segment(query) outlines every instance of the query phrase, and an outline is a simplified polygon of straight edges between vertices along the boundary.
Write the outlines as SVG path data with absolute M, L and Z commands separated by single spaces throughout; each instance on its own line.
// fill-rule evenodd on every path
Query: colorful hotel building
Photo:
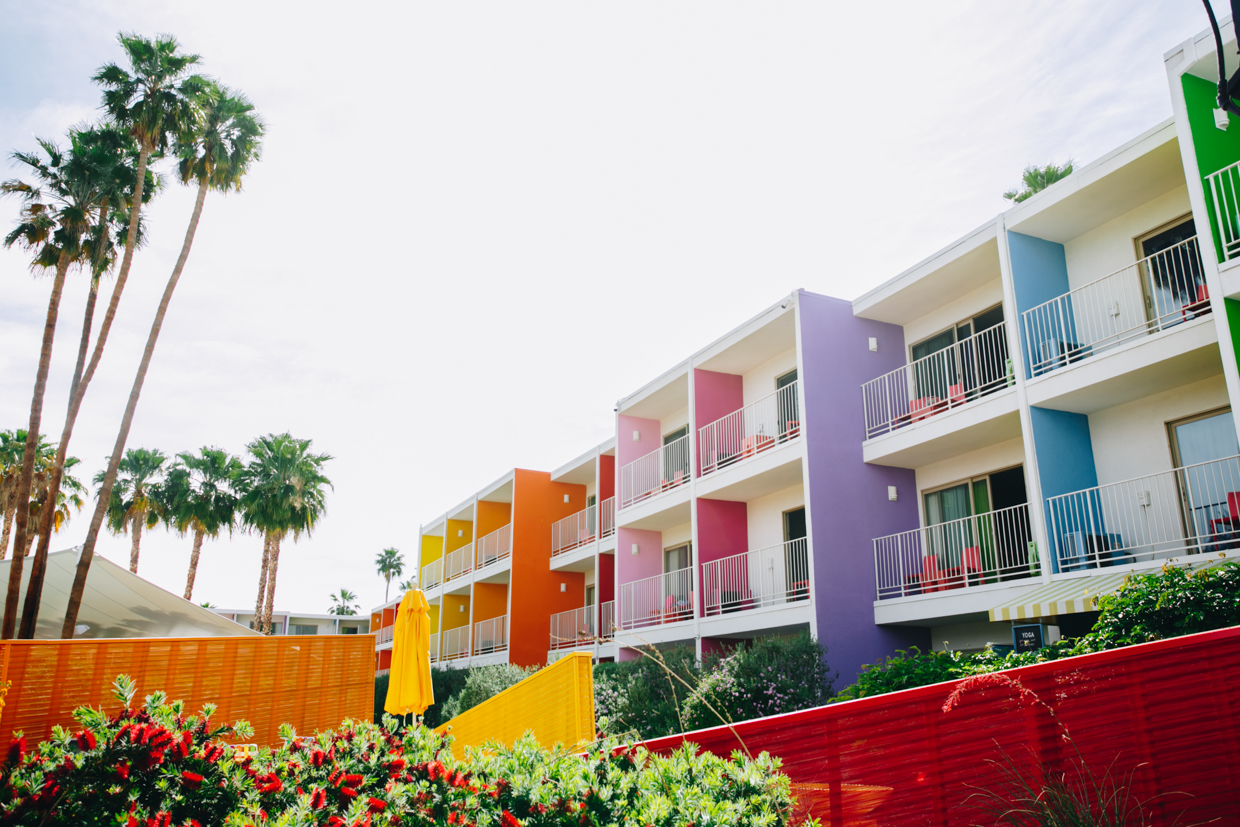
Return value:
M 617 402 L 614 438 L 550 473 L 516 470 L 420 529 L 420 580 L 432 605 L 437 662 L 542 664 L 574 649 L 605 659 L 634 657 L 636 646 L 690 643 L 704 654 L 751 638 L 808 630 L 827 646 L 829 664 L 847 683 L 863 664 L 910 645 L 967 650 L 1011 643 L 1013 622 L 1044 624 L 1050 634 L 1077 634 L 1090 627 L 1093 596 L 1115 589 L 1126 574 L 1175 560 L 1201 566 L 1240 555 L 1240 451 L 1233 400 L 1240 397 L 1234 336 L 1240 335 L 1240 120 L 1216 114 L 1217 57 L 1208 31 L 1165 55 L 1174 116 L 1014 207 L 852 302 L 798 290 Z M 379 671 L 387 666 L 394 601 L 373 611 Z M 1229 73 L 1236 71 L 1234 27 L 1223 26 Z

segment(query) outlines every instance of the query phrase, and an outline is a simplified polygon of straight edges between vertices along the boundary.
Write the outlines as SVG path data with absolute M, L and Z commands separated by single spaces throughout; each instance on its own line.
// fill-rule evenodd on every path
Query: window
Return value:
M 289 631 L 289 635 L 316 635 L 318 632 L 318 626 L 312 624 L 308 625 L 296 624 L 290 624 Z
M 797 380 L 799 376 L 795 369 L 776 378 L 778 430 L 780 443 L 792 439 L 799 435 L 799 405 Z
M 784 572 L 785 590 L 789 600 L 802 600 L 808 598 L 809 591 L 808 550 L 806 518 L 804 506 L 783 513 L 785 543 L 784 548 Z
M 593 606 L 595 601 L 595 585 L 587 585 L 585 588 L 585 606 Z
M 663 577 L 664 621 L 690 619 L 693 615 L 692 601 L 693 593 L 692 572 L 690 568 L 692 564 L 692 551 L 691 544 L 685 544 L 664 550 L 664 573 L 672 576 Z
M 913 409 L 946 407 L 997 391 L 1012 384 L 1005 331 L 1001 326 L 1004 320 L 1001 304 L 954 325 L 948 329 L 913 345 L 911 351 L 914 391 L 918 404 Z
M 355 626 L 343 626 L 339 628 L 340 634 L 349 635 L 355 635 L 359 633 L 359 627 Z
M 685 425 L 663 436 L 663 488 L 676 487 L 687 479 L 689 472 L 689 459 L 688 440 L 683 439 L 689 434 L 689 426 Z
M 981 578 L 982 573 L 995 574 L 1000 580 L 1028 576 L 1028 544 L 1032 538 L 1027 509 L 1014 508 L 1028 503 L 1023 466 L 1016 466 L 923 493 L 926 554 L 935 563 L 931 568 L 938 571 Z
M 1232 508 L 1240 509 L 1240 464 L 1236 457 L 1240 452 L 1233 416 L 1229 407 L 1167 423 L 1174 465 L 1181 470 L 1175 475 L 1188 536 L 1201 537 L 1223 533 L 1230 535 L 1240 527 Z
M 664 554 L 664 559 L 665 563 L 664 570 L 665 573 L 689 568 L 692 564 L 692 559 L 691 544 L 685 544 L 673 548 L 665 549 Z
M 1197 245 L 1192 240 L 1196 234 L 1194 220 L 1190 217 L 1177 219 L 1136 240 L 1138 257 L 1144 260 L 1141 277 L 1148 321 L 1157 321 L 1162 326 L 1183 321 L 1193 317 L 1208 308 L 1208 295 Z

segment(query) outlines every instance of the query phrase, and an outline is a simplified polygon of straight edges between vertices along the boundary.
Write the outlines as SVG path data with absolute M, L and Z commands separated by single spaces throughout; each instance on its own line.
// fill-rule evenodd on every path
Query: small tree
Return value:
M 1043 167 L 1029 166 L 1025 169 L 1022 175 L 1022 182 L 1023 188 L 1014 188 L 1004 193 L 1003 198 L 1018 203 L 1022 202 L 1053 184 L 1065 178 L 1073 172 L 1074 161 L 1070 159 L 1062 165 L 1050 163 Z

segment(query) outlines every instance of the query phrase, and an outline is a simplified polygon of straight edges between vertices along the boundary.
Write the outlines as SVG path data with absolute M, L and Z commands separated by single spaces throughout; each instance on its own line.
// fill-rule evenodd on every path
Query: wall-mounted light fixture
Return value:
M 871 352 L 878 352 L 878 341 L 876 337 L 869 337 L 868 342 L 868 347 Z
M 560 592 L 562 593 L 566 592 L 566 583 L 561 582 L 563 583 L 560 583 Z
M 564 494 L 563 497 L 563 502 L 567 504 L 568 503 L 570 502 L 570 495 L 568 494 Z
M 894 502 L 898 500 L 897 486 L 888 486 L 888 500 Z
M 462 604 L 461 603 L 458 607 L 459 614 L 460 613 L 464 613 L 466 607 Z
M 631 546 L 631 554 L 635 555 L 639 555 L 639 544 L 633 543 Z
M 635 429 L 632 433 L 632 438 L 634 442 L 640 441 L 640 431 Z
M 464 535 L 463 529 L 458 529 L 458 538 L 463 538 L 463 533 Z

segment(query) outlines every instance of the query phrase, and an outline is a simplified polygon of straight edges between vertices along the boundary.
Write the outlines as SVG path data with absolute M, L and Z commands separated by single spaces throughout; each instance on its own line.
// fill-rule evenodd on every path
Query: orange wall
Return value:
M 615 456 L 599 455 L 599 464 L 598 503 L 600 503 L 614 496 L 615 490 Z
M 387 649 L 378 651 L 378 662 L 377 669 L 390 669 L 392 653 L 392 649 Z
M 506 584 L 481 583 L 474 583 L 474 623 L 478 622 L 507 614 L 507 594 L 508 590 Z
M 447 520 L 447 535 L 445 539 L 445 553 L 450 552 L 467 545 L 473 541 L 473 525 L 471 521 L 455 520 Z M 458 531 L 462 532 L 462 536 L 458 536 Z
M 585 576 L 579 572 L 554 572 L 550 570 L 551 527 L 554 522 L 586 508 L 584 485 L 551 482 L 550 473 L 516 469 L 515 477 L 513 511 L 512 598 L 512 614 L 510 620 L 510 662 L 522 666 L 545 665 L 549 646 L 550 614 L 582 607 Z M 559 592 L 560 583 L 566 583 L 566 592 Z M 564 503 L 564 494 L 569 494 L 569 503 Z
M 466 595 L 444 595 L 443 600 L 444 613 L 443 618 L 443 631 L 469 625 L 470 598 Z M 459 610 L 462 605 L 465 611 Z
M 478 501 L 477 506 L 477 532 L 479 537 L 484 537 L 506 525 L 511 521 L 511 503 Z
M 428 535 L 422 537 L 421 557 L 420 564 L 424 566 L 443 556 L 443 538 L 438 536 Z

